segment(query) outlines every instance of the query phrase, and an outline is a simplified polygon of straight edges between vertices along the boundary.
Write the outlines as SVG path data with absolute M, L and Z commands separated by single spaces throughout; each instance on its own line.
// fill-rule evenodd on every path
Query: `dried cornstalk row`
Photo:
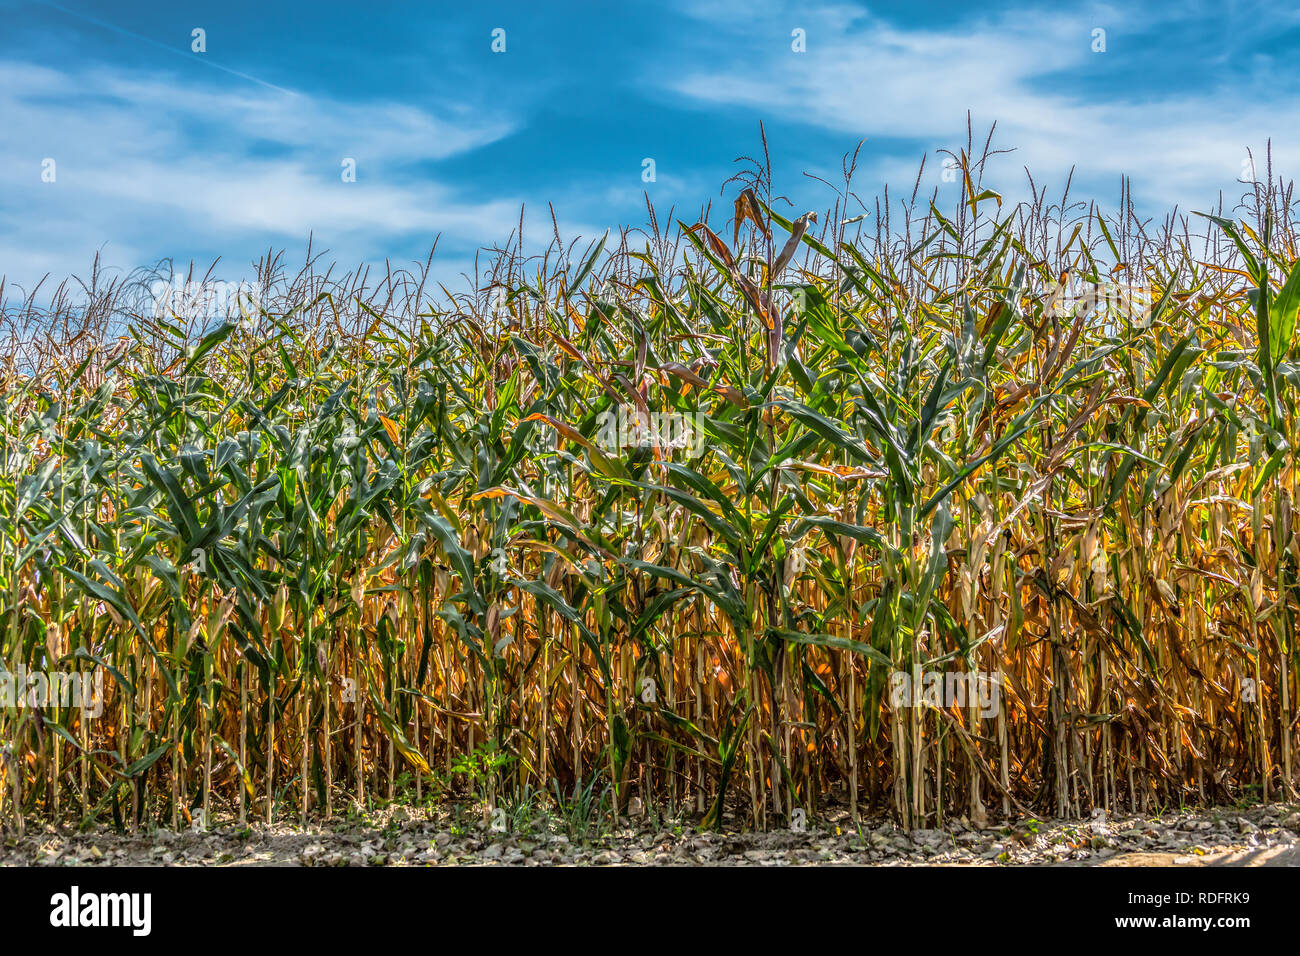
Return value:
M 1154 239 L 1130 217 L 1038 203 L 1006 212 L 963 153 L 965 190 L 952 216 L 905 203 L 906 228 L 851 231 L 842 202 L 823 221 L 773 212 L 763 171 L 738 196 L 729 240 L 703 221 L 648 240 L 536 261 L 504 253 L 491 279 L 507 298 L 434 308 L 390 276 L 380 300 L 312 281 L 294 284 L 295 305 L 194 329 L 175 316 L 137 316 L 117 346 L 64 325 L 5 372 L 0 524 L 0 651 L 14 696 L 3 710 L 3 823 L 112 817 L 121 823 L 329 816 L 351 801 L 452 796 L 467 786 L 493 806 L 605 791 L 611 802 L 770 828 L 841 801 L 856 815 L 887 811 L 906 824 L 1031 812 L 1063 814 L 1293 794 L 1296 709 L 1295 320 L 1300 297 L 1290 193 L 1257 186 L 1251 224 L 1218 217 L 1201 240 L 1172 220 Z M 88 697 L 49 685 L 60 674 L 85 675 Z M 1095 295 L 1116 277 L 1147 300 Z

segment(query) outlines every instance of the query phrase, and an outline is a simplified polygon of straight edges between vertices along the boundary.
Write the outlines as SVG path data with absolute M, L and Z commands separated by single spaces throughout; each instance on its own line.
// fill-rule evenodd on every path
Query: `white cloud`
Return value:
M 470 114 L 451 107 L 441 116 L 405 104 L 345 102 L 260 89 L 225 92 L 202 86 L 179 85 L 172 77 L 99 68 L 69 74 L 34 64 L 0 61 L 0 114 L 5 117 L 7 134 L 0 142 L 0 223 L 0 259 L 11 282 L 31 283 L 47 270 L 57 276 L 85 272 L 95 251 L 103 248 L 106 262 L 129 269 L 195 248 L 218 249 L 230 259 L 265 249 L 268 242 L 300 247 L 311 233 L 343 259 L 380 256 L 400 237 L 416 237 L 427 247 L 440 232 L 446 242 L 478 243 L 507 235 L 518 219 L 519 201 L 506 196 L 482 203 L 410 168 L 413 164 L 462 154 L 501 138 L 514 128 L 509 117 Z M 357 182 L 344 184 L 340 176 L 343 157 L 357 160 Z M 54 159 L 56 182 L 42 182 L 42 160 Z
M 712 29 L 737 33 L 734 53 L 662 81 L 671 89 L 711 108 L 728 105 L 869 139 L 863 162 L 876 164 L 875 173 L 889 172 L 891 186 L 911 188 L 916 161 L 872 152 L 872 138 L 916 140 L 934 149 L 964 142 L 968 109 L 978 138 L 995 120 L 999 128 L 994 147 L 1015 147 L 1016 155 L 994 167 L 1007 175 L 1026 165 L 1039 181 L 1063 182 L 1071 167 L 1077 167 L 1076 184 L 1117 186 L 1121 173 L 1133 176 L 1135 193 L 1158 210 L 1174 205 L 1204 209 L 1221 190 L 1234 199 L 1247 145 L 1259 152 L 1269 137 L 1280 160 L 1300 155 L 1300 103 L 1262 81 L 1242 80 L 1251 87 L 1134 97 L 1136 91 L 1120 88 L 1110 98 L 1082 92 L 1090 71 L 1101 67 L 1104 57 L 1153 55 L 1151 49 L 1124 50 L 1125 34 L 1160 25 L 1102 5 L 1071 13 L 1008 11 L 972 22 L 916 29 L 901 29 L 860 9 L 833 6 L 791 14 L 774 9 L 746 18 L 729 17 L 725 5 L 714 5 Z M 773 48 L 771 38 L 787 36 L 792 24 L 807 31 L 807 53 L 753 57 L 756 43 Z M 1100 24 L 1107 29 L 1108 51 L 1091 52 L 1092 29 Z M 1078 91 L 1070 91 L 1070 76 L 1079 76 Z
M 348 268 L 364 262 L 380 265 L 398 249 L 421 261 L 439 236 L 431 277 L 457 292 L 467 289 L 461 273 L 473 273 L 476 250 L 506 243 L 519 226 L 521 204 L 527 198 L 526 251 L 538 252 L 552 240 L 553 226 L 545 205 L 520 192 L 486 198 L 462 192 L 420 164 L 471 153 L 514 132 L 520 120 L 505 113 L 489 114 L 450 102 L 437 114 L 404 103 L 350 102 L 239 85 L 230 90 L 180 82 L 173 75 L 135 72 L 101 65 L 68 73 L 26 62 L 0 61 L 0 109 L 9 133 L 0 142 L 0 268 L 12 296 L 16 286 L 29 290 L 47 272 L 54 284 L 71 275 L 86 275 L 95 255 L 119 274 L 172 257 L 180 268 L 193 256 L 201 271 L 220 255 L 219 279 L 244 280 L 252 262 L 271 249 L 288 249 L 288 266 L 296 269 L 310 236 L 315 250 Z M 599 206 L 596 222 L 609 215 L 601 185 L 583 182 L 554 198 L 563 240 L 579 237 L 578 250 L 617 222 L 595 224 L 565 214 Z M 356 159 L 356 183 L 341 181 L 344 157 Z M 56 182 L 41 182 L 42 159 L 56 160 Z

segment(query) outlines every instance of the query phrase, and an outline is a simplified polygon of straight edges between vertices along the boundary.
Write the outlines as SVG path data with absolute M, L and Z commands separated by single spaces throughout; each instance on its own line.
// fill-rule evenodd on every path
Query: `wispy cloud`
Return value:
M 1240 77 L 1216 89 L 1202 76 L 1187 76 L 1182 90 L 1152 91 L 1117 81 L 1098 82 L 1097 72 L 1107 65 L 1106 57 L 1151 57 L 1153 73 L 1170 50 L 1125 42 L 1137 34 L 1160 35 L 1179 15 L 1173 10 L 1170 21 L 1100 5 L 1066 12 L 1039 12 L 1014 9 L 960 21 L 904 28 L 856 7 L 834 5 L 791 12 L 779 6 L 745 18 L 728 16 L 726 4 L 715 4 L 710 29 L 732 35 L 716 49 L 733 51 L 664 81 L 671 90 L 709 109 L 735 107 L 868 139 L 886 142 L 884 155 L 875 147 L 880 170 L 899 171 L 898 141 L 917 142 L 932 150 L 964 140 L 968 110 L 977 130 L 998 123 L 997 145 L 1016 148 L 1016 163 L 1044 178 L 1063 178 L 1073 166 L 1080 181 L 1096 186 L 1132 174 L 1136 193 L 1154 206 L 1204 206 L 1222 190 L 1231 197 L 1249 146 L 1259 150 L 1270 136 L 1279 157 L 1300 156 L 1300 103 L 1272 77 Z M 806 31 L 807 53 L 791 53 L 788 38 L 796 26 Z M 1093 52 L 1093 29 L 1105 29 L 1106 52 Z M 751 55 L 759 40 L 778 55 Z
M 325 0 L 254 33 L 239 33 L 242 11 L 207 10 L 213 54 L 190 54 L 188 21 L 156 2 L 102 15 L 77 12 L 82 0 L 18 5 L 3 0 L 7 30 L 0 49 L 0 271 L 20 282 L 84 272 L 98 249 L 108 263 L 128 270 L 166 257 L 207 263 L 217 256 L 235 273 L 270 247 L 302 250 L 309 236 L 343 263 L 421 258 L 440 234 L 436 271 L 453 281 L 479 248 L 506 242 L 526 201 L 527 252 L 539 252 L 552 238 L 551 202 L 564 240 L 642 222 L 647 189 L 665 222 L 667 205 L 689 219 L 735 169 L 733 157 L 756 154 L 758 121 L 768 122 L 780 190 L 809 209 L 826 201 L 826 189 L 799 172 L 837 179 L 840 153 L 867 138 L 857 185 L 866 196 L 885 183 L 910 189 L 921 153 L 930 154 L 925 187 L 942 186 L 933 151 L 964 142 L 968 110 L 978 135 L 996 121 L 996 146 L 1018 150 L 995 165 L 996 185 L 1015 200 L 1027 165 L 1039 183 L 1059 186 L 1075 167 L 1076 196 L 1114 197 L 1122 173 L 1152 214 L 1237 198 L 1246 150 L 1271 138 L 1280 169 L 1300 154 L 1300 75 L 1288 66 L 1300 41 L 1300 14 L 1202 0 L 1132 8 L 1091 1 L 1039 11 L 1006 5 L 977 9 L 947 0 L 911 8 L 870 7 L 846 0 L 811 5 L 775 0 L 706 0 L 665 8 L 654 25 L 613 6 L 570 5 L 561 13 L 503 6 L 496 21 L 509 27 L 509 54 L 491 54 L 488 21 L 469 13 L 366 10 Z M 657 182 L 641 182 L 642 157 L 658 159 Z M 1092 30 L 1106 29 L 1107 53 L 1092 53 Z M 341 181 L 343 158 L 356 160 L 356 183 Z M 807 53 L 789 48 L 795 27 L 806 32 Z M 41 182 L 46 157 L 57 163 L 57 182 Z
M 391 102 L 348 103 L 305 94 L 293 96 L 248 85 L 232 92 L 194 84 L 179 85 L 174 77 L 98 66 L 81 72 L 64 72 L 25 62 L 0 61 L 0 107 L 8 132 L 0 144 L 0 175 L 7 186 L 0 198 L 0 215 L 8 224 L 0 251 L 11 278 L 84 270 L 94 250 L 109 242 L 109 260 L 132 266 L 175 253 L 173 238 L 182 230 L 195 243 L 232 254 L 264 248 L 267 241 L 300 244 L 312 233 L 343 257 L 380 257 L 404 236 L 429 245 L 436 234 L 477 244 L 486 236 L 507 234 L 518 215 L 518 202 L 505 197 L 485 202 L 460 197 L 456 189 L 417 167 L 467 152 L 507 135 L 514 128 L 510 117 L 448 107 L 443 115 Z M 343 182 L 343 159 L 356 160 L 356 182 Z M 54 160 L 54 183 L 42 181 L 43 160 Z

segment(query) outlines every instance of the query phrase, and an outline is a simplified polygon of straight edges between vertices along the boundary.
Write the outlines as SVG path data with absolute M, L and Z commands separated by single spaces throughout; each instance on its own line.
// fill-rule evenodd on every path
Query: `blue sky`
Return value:
M 271 246 L 301 262 L 308 234 L 342 264 L 422 259 L 441 235 L 434 273 L 453 285 L 479 248 L 506 241 L 525 205 L 525 251 L 540 251 L 551 236 L 550 202 L 566 239 L 644 222 L 644 198 L 690 219 L 736 170 L 735 157 L 759 151 L 758 123 L 765 122 L 778 186 L 799 209 L 826 207 L 832 193 L 802 172 L 837 180 L 842 156 L 864 139 L 856 188 L 865 199 L 885 185 L 909 192 L 921 158 L 928 154 L 925 188 L 942 187 L 938 149 L 964 144 L 968 109 L 979 136 L 997 121 L 996 146 L 1017 151 L 996 161 L 992 185 L 1023 196 L 1025 166 L 1053 190 L 1076 168 L 1074 195 L 1114 205 L 1125 172 L 1143 209 L 1153 215 L 1237 200 L 1247 147 L 1260 156 L 1271 137 L 1276 167 L 1288 174 L 1300 149 L 1300 8 L 1243 2 L 1119 4 L 803 3 L 730 2 L 330 3 L 0 2 L 0 270 L 13 284 L 86 273 L 97 250 L 107 266 L 127 270 L 169 257 L 179 262 L 222 260 L 217 277 L 236 280 Z M 356 182 L 342 182 L 342 159 L 356 160 Z M 193 29 L 205 30 L 206 52 L 191 51 Z M 496 28 L 505 29 L 505 53 L 490 49 Z M 1092 52 L 1095 29 L 1105 29 L 1105 53 Z M 55 160 L 55 182 L 41 181 L 45 159 Z M 644 159 L 655 160 L 655 182 L 642 181 Z M 791 50 L 795 29 L 804 30 L 806 52 Z

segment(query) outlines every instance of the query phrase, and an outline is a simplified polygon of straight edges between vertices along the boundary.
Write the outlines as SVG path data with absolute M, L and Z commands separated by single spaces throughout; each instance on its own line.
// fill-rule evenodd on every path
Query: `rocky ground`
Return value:
M 697 833 L 691 826 L 642 818 L 621 820 L 616 826 L 582 827 L 544 815 L 508 824 L 513 832 L 493 831 L 491 820 L 480 816 L 401 807 L 324 827 L 218 825 L 208 832 L 156 830 L 131 836 L 105 829 L 82 832 L 31 827 L 22 839 L 10 837 L 0 849 L 0 865 L 381 866 L 464 865 L 747 865 L 868 864 L 888 866 L 969 864 L 990 866 L 1024 864 L 1131 866 L 1154 865 L 1300 865 L 1300 804 L 1176 812 L 1158 816 L 1118 815 L 1085 823 L 1026 819 L 1014 825 L 976 829 L 956 823 L 946 829 L 903 831 L 886 822 L 852 828 L 843 823 L 809 823 L 804 831 Z

